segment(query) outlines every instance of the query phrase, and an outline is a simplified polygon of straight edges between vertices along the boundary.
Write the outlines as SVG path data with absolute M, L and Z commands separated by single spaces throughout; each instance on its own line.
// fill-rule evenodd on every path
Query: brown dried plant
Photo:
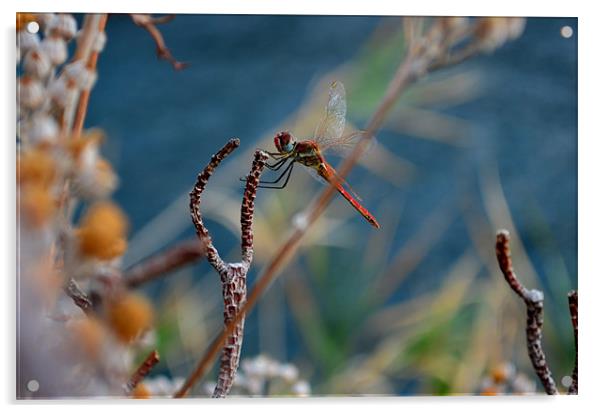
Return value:
M 543 308 L 544 293 L 535 289 L 530 290 L 523 286 L 516 274 L 512 265 L 510 246 L 510 236 L 508 230 L 501 230 L 497 232 L 496 248 L 496 254 L 500 269 L 506 281 L 513 291 L 524 301 L 527 308 L 527 317 L 526 336 L 528 353 L 534 370 L 548 395 L 555 395 L 559 393 L 546 359 L 542 344 Z M 575 365 L 572 376 L 572 383 L 569 389 L 569 394 L 577 394 L 578 390 L 577 353 L 577 291 L 568 292 L 569 307 L 575 340 Z

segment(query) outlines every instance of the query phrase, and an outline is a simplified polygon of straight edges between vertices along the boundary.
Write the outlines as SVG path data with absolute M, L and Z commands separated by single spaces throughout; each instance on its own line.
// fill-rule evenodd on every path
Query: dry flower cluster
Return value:
M 280 363 L 267 355 L 262 354 L 252 358 L 244 359 L 241 363 L 241 368 L 235 377 L 230 395 L 235 396 L 295 396 L 302 397 L 311 395 L 311 388 L 308 382 L 300 378 L 298 369 L 295 365 L 288 363 Z M 204 393 L 207 395 L 212 395 L 216 383 L 206 382 L 202 387 Z
M 109 199 L 118 181 L 111 165 L 100 153 L 104 135 L 100 130 L 82 130 L 87 100 L 96 78 L 96 61 L 104 46 L 107 15 L 88 15 L 80 30 L 72 14 L 21 14 L 17 15 L 18 62 L 18 155 L 17 166 L 20 273 L 19 280 L 19 396 L 29 396 L 27 383 L 34 379 L 40 384 L 36 396 L 53 395 L 124 395 L 123 387 L 135 368 L 133 360 L 153 322 L 153 307 L 145 297 L 124 288 L 119 278 L 120 259 L 127 249 L 128 219 L 124 212 Z M 27 31 L 27 22 L 38 22 L 42 34 Z M 68 44 L 76 41 L 74 56 L 68 57 Z M 88 297 L 82 290 L 95 290 L 97 297 Z M 83 209 L 81 218 L 75 219 L 77 208 Z M 38 358 L 30 356 L 32 352 L 39 353 Z M 54 371 L 48 364 L 56 364 Z
M 128 217 L 109 197 L 119 183 L 111 165 L 100 153 L 105 136 L 99 129 L 82 130 L 91 90 L 96 80 L 96 63 L 106 41 L 105 28 L 108 16 L 104 14 L 86 15 L 81 29 L 71 14 L 22 14 L 17 15 L 18 126 L 17 131 L 17 190 L 19 245 L 18 397 L 130 396 L 140 398 L 170 395 L 183 383 L 183 379 L 145 378 L 159 361 L 159 354 L 153 350 L 139 367 L 134 364 L 134 359 L 154 343 L 153 324 L 155 310 L 149 300 L 131 289 L 205 255 L 203 242 L 187 240 L 123 273 L 120 260 L 127 250 Z M 172 57 L 155 25 L 171 20 L 135 14 L 132 19 L 150 32 L 157 45 L 159 57 L 170 61 L 177 70 L 184 66 Z M 247 231 L 243 243 L 250 252 L 243 255 L 249 263 L 252 252 L 252 234 L 248 235 L 252 219 L 252 196 L 245 198 L 243 209 Z M 41 30 L 40 34 L 27 31 L 30 22 L 37 22 Z M 74 55 L 68 56 L 69 42 L 76 42 Z
M 517 371 L 516 367 L 511 363 L 507 362 L 498 365 L 491 369 L 488 375 L 481 382 L 479 394 L 488 396 L 493 395 L 516 394 L 534 394 L 536 390 L 535 383 L 524 374 Z

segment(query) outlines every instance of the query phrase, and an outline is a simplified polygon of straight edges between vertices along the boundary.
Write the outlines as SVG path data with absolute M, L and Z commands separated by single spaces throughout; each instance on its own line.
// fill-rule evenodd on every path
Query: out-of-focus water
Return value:
M 240 136 L 245 147 L 254 147 L 254 140 L 295 111 L 307 93 L 309 81 L 352 58 L 382 19 L 373 17 L 271 16 L 211 16 L 183 15 L 160 28 L 175 57 L 190 63 L 190 68 L 176 73 L 167 62 L 157 61 L 149 35 L 124 16 L 110 16 L 107 46 L 99 61 L 99 80 L 93 91 L 87 123 L 105 129 L 109 137 L 105 150 L 122 179 L 114 199 L 128 212 L 134 232 L 170 204 L 174 198 L 189 190 L 201 165 L 229 136 Z M 494 53 L 466 63 L 482 72 L 484 89 L 477 99 L 446 111 L 476 125 L 469 148 L 459 148 L 403 136 L 379 135 L 380 142 L 415 163 L 420 179 L 398 193 L 404 204 L 401 230 L 394 241 L 401 245 L 436 204 L 452 200 L 450 193 L 465 185 L 478 186 L 477 172 L 485 165 L 498 164 L 503 189 L 531 260 L 544 277 L 549 269 L 543 263 L 560 255 L 576 288 L 577 260 L 577 19 L 535 18 L 529 19 L 523 36 Z M 441 273 L 466 247 L 468 238 L 462 222 L 458 220 L 445 235 L 433 256 L 418 269 L 427 275 Z M 554 239 L 542 243 L 541 225 L 550 229 Z M 573 27 L 573 38 L 565 39 L 559 33 L 564 25 Z
M 134 232 L 191 186 L 191 178 L 205 160 L 203 156 L 215 150 L 229 136 L 241 136 L 246 146 L 296 109 L 307 92 L 308 83 L 317 76 L 352 58 L 382 18 L 373 17 L 285 16 L 219 16 L 181 15 L 161 29 L 174 55 L 191 64 L 187 70 L 175 72 L 168 63 L 156 60 L 153 43 L 145 31 L 133 25 L 127 16 L 114 15 L 109 20 L 107 46 L 99 61 L 99 79 L 92 96 L 87 124 L 104 128 L 110 137 L 105 150 L 119 172 L 121 184 L 115 198 L 128 211 Z M 475 147 L 467 151 L 410 139 L 388 140 L 387 144 L 417 165 L 427 190 L 422 192 L 417 184 L 410 194 L 412 199 L 403 212 L 412 216 L 428 209 L 446 192 L 454 189 L 453 176 L 439 174 L 438 160 L 443 159 L 465 171 L 493 159 L 498 163 L 504 189 L 520 227 L 529 226 L 525 202 L 534 202 L 552 227 L 570 273 L 576 275 L 577 56 L 576 19 L 530 18 L 523 37 L 490 55 L 478 58 L 469 64 L 480 69 L 485 76 L 485 92 L 476 100 L 448 112 L 476 124 L 483 135 L 472 138 Z M 574 36 L 568 40 L 560 36 L 560 30 L 565 24 L 574 28 Z

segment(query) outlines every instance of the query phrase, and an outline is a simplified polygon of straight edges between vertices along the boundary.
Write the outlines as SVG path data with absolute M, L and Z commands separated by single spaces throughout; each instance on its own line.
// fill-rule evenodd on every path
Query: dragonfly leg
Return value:
M 287 184 L 290 178 L 295 162 L 291 162 L 284 171 L 275 181 L 269 182 L 259 182 L 258 188 L 276 189 L 280 189 L 284 188 Z M 277 183 L 282 180 L 282 179 L 286 174 L 286 178 L 283 184 L 279 186 L 274 186 L 264 185 L 267 184 L 273 184 Z
M 284 164 L 288 158 L 283 158 L 273 164 L 266 163 L 265 165 L 268 169 L 273 170 L 279 170 Z
M 280 170 L 289 158 L 283 158 L 274 164 L 270 165 L 266 163 L 266 167 L 271 170 L 275 171 Z M 276 183 L 285 175 L 289 168 L 292 168 L 292 164 L 295 162 L 291 162 L 287 167 L 285 170 L 276 180 L 272 181 L 261 181 L 258 183 L 271 184 Z M 238 179 L 243 182 L 247 182 L 247 177 L 242 177 Z

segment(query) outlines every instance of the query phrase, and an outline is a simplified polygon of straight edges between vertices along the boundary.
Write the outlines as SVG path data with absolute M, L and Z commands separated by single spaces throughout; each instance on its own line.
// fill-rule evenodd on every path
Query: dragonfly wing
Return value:
M 326 108 L 326 112 L 324 118 L 317 127 L 314 135 L 314 139 L 320 147 L 326 149 L 336 144 L 343 133 L 345 127 L 346 105 L 346 99 L 344 85 L 340 82 L 336 81 L 331 84 L 329 92 L 329 99 Z
M 360 140 L 364 139 L 368 139 L 367 132 L 357 130 L 356 131 L 344 134 L 338 139 L 336 143 L 321 149 L 323 152 L 332 153 L 340 157 L 345 157 L 349 155 Z M 372 137 L 363 151 L 362 157 L 369 153 L 376 144 L 376 139 Z

